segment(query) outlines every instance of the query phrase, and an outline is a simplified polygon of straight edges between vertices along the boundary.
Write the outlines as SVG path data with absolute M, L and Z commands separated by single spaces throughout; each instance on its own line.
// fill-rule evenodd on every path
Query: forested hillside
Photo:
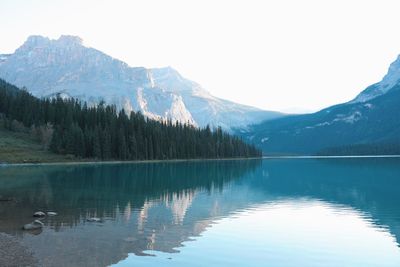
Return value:
M 246 131 L 239 129 L 238 133 L 251 142 L 255 144 L 263 150 L 265 154 L 280 155 L 358 155 L 379 155 L 400 154 L 400 121 L 399 117 L 400 107 L 400 55 L 389 67 L 386 75 L 377 83 L 370 85 L 355 98 L 348 102 L 328 107 L 312 114 L 294 115 L 265 122 L 249 127 Z
M 89 106 L 76 100 L 59 98 L 47 99 L 39 99 L 33 96 L 25 90 L 22 90 L 0 79 L 0 112 L 3 116 L 2 121 L 6 129 L 16 130 L 28 127 L 37 132 L 43 144 L 44 149 L 48 149 L 59 154 L 70 154 L 80 158 L 92 158 L 106 160 L 116 159 L 121 160 L 181 159 L 198 158 L 258 157 L 262 153 L 251 145 L 246 144 L 240 139 L 223 132 L 220 128 L 213 131 L 208 127 L 200 129 L 187 124 L 177 123 L 170 121 L 162 122 L 148 119 L 139 113 L 131 112 L 128 116 L 123 110 L 117 113 L 116 108 L 102 103 L 97 106 Z
M 296 115 L 274 120 L 253 126 L 249 131 L 243 134 L 243 136 L 263 149 L 264 153 L 269 154 L 320 155 L 335 155 L 400 154 L 400 122 L 399 118 L 400 104 L 400 84 L 383 94 L 365 102 L 350 102 L 333 106 L 312 114 Z

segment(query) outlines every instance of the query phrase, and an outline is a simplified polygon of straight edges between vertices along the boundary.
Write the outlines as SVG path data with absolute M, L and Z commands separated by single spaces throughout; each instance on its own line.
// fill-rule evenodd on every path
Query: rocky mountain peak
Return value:
M 78 37 L 80 36 L 65 35 L 61 35 L 57 41 L 59 44 L 67 46 L 71 46 L 82 45 L 82 38 Z
M 50 40 L 49 38 L 38 35 L 30 35 L 21 47 L 16 50 L 30 50 L 36 47 L 38 47 L 46 45 L 50 42 Z
M 280 113 L 265 111 L 237 104 L 214 97 L 195 82 L 185 78 L 177 71 L 171 67 L 148 69 L 141 67 L 133 67 L 98 50 L 82 45 L 82 38 L 75 36 L 63 35 L 55 40 L 40 36 L 30 36 L 26 42 L 11 55 L 0 55 L 0 78 L 21 87 L 25 87 L 34 95 L 38 97 L 53 97 L 57 95 L 74 98 L 85 101 L 91 106 L 104 101 L 128 112 L 133 111 L 140 111 L 149 118 L 158 119 L 169 119 L 203 127 L 204 125 L 220 126 L 226 129 L 245 126 L 268 119 L 283 116 Z
M 400 82 L 400 54 L 393 63 L 392 62 L 387 73 L 384 77 L 381 82 L 382 87 L 387 88 L 391 88 Z
M 54 40 L 49 38 L 38 35 L 30 35 L 21 47 L 17 49 L 17 51 L 22 52 L 24 52 L 32 50 L 37 49 L 54 46 L 60 48 L 66 48 L 77 47 L 82 46 L 82 40 L 80 37 L 76 36 L 66 35 L 62 35 L 57 39 Z
M 377 83 L 370 86 L 363 91 L 352 101 L 350 103 L 360 102 L 364 102 L 384 94 L 386 93 L 395 86 L 400 83 L 400 54 L 395 61 L 391 63 L 387 73 L 380 82 Z

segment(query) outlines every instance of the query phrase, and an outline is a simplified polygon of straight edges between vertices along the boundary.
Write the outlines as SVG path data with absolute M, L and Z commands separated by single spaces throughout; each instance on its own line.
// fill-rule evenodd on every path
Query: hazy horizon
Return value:
M 363 1 L 321 3 L 317 1 L 281 1 L 277 3 L 266 3 L 262 1 L 160 1 L 84 1 L 43 1 L 37 2 L 20 0 L 0 2 L 0 22 L 3 26 L 0 30 L 3 39 L 0 45 L 0 53 L 11 53 L 23 43 L 29 35 L 42 35 L 54 39 L 64 34 L 80 36 L 86 45 L 100 50 L 133 66 L 155 67 L 172 66 L 187 78 L 197 82 L 214 95 L 240 103 L 265 109 L 289 112 L 315 111 L 333 104 L 349 101 L 370 84 L 380 81 L 391 63 L 400 53 L 400 36 L 396 35 L 396 15 L 399 5 L 394 1 L 367 2 Z

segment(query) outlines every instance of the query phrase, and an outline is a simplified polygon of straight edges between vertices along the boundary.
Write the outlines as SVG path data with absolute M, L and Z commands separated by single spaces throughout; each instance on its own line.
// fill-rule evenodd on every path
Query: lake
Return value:
M 0 231 L 16 236 L 25 245 L 31 249 L 44 266 L 272 266 L 336 266 L 400 266 L 400 158 L 333 158 L 327 159 L 275 159 L 109 164 L 69 165 L 11 166 L 0 167 L 0 196 L 14 200 L 0 202 Z M 33 221 L 32 214 L 37 211 L 55 211 L 59 215 L 42 219 L 44 226 L 42 230 L 30 232 L 21 230 L 22 225 Z M 88 221 L 87 218 L 99 218 L 100 221 Z

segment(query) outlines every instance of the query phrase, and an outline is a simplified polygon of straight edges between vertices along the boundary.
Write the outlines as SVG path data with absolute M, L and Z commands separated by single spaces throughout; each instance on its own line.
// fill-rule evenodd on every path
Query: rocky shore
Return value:
M 37 260 L 29 250 L 25 247 L 14 237 L 10 235 L 4 233 L 0 233 L 0 266 L 9 267 L 29 267 L 35 267 L 40 265 Z

